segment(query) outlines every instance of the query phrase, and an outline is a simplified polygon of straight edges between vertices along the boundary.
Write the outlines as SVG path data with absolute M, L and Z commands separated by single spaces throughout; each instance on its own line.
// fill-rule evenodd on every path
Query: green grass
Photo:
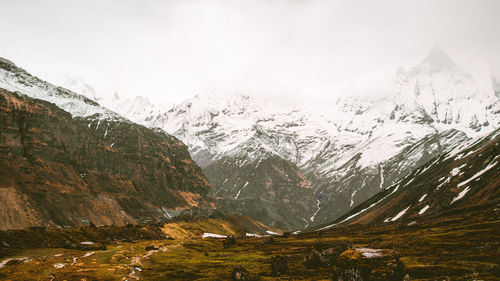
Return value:
M 500 280 L 498 267 L 500 256 L 499 250 L 500 242 L 500 220 L 495 217 L 487 219 L 479 217 L 474 220 L 466 221 L 457 216 L 445 221 L 424 220 L 419 228 L 406 227 L 402 224 L 390 224 L 329 230 L 321 233 L 308 233 L 286 238 L 275 238 L 273 243 L 263 245 L 264 238 L 237 238 L 237 243 L 228 249 L 222 249 L 222 239 L 212 239 L 190 238 L 170 240 L 152 240 L 133 243 L 117 242 L 109 245 L 105 251 L 97 251 L 91 256 L 81 258 L 87 251 L 51 248 L 25 250 L 15 255 L 19 257 L 29 257 L 30 261 L 0 269 L 0 280 L 50 280 L 50 275 L 58 280 L 135 280 L 130 275 L 133 263 L 143 270 L 135 272 L 141 280 L 227 280 L 235 266 L 240 265 L 262 280 L 328 280 L 332 275 L 332 268 L 307 269 L 303 263 L 304 253 L 316 242 L 331 243 L 342 241 L 349 241 L 357 247 L 367 247 L 392 250 L 394 249 L 400 253 L 412 280 L 431 280 L 449 277 L 453 280 Z M 273 256 L 287 256 L 291 273 L 278 277 L 270 276 L 271 270 L 270 261 Z M 161 248 L 156 252 L 150 253 L 144 248 L 151 245 Z M 54 268 L 55 263 L 67 264 L 62 268 Z M 79 257 L 76 263 L 72 265 L 73 257 Z M 384 280 L 378 277 L 371 280 Z M 379 272 L 384 268 L 375 268 Z

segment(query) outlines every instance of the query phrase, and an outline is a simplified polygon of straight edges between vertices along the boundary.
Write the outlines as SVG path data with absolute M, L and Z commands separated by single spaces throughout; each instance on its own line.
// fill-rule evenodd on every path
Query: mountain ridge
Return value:
M 489 133 L 498 128 L 500 117 L 500 104 L 492 85 L 492 78 L 483 72 L 471 75 L 440 47 L 433 49 L 421 63 L 407 71 L 399 70 L 396 79 L 400 86 L 399 92 L 384 97 L 372 98 L 356 97 L 342 98 L 332 103 L 328 112 L 311 112 L 259 101 L 245 95 L 198 95 L 172 107 L 162 107 L 145 101 L 141 98 L 115 103 L 111 100 L 107 102 L 110 107 L 133 121 L 151 128 L 158 127 L 174 135 L 186 143 L 193 159 L 205 170 L 209 167 L 213 170 L 224 168 L 228 158 L 235 163 L 232 174 L 237 175 L 239 170 L 249 169 L 246 164 L 271 158 L 284 160 L 304 175 L 314 192 L 309 194 L 306 205 L 301 206 L 307 219 L 281 216 L 280 220 L 263 221 L 269 225 L 278 224 L 298 229 L 315 224 L 331 221 L 390 185 L 398 179 L 437 155 L 446 151 L 469 138 Z M 230 205 L 241 186 L 237 185 L 230 188 L 221 184 L 216 173 L 210 172 L 209 180 L 213 186 L 210 196 L 223 197 L 227 202 L 218 201 L 225 206 Z M 240 179 L 235 176 L 231 182 L 250 182 L 251 178 Z M 261 187 L 259 195 L 265 196 L 267 189 Z M 228 208 L 229 213 L 243 210 Z M 281 199 L 275 197 L 270 207 Z M 281 175 L 275 174 L 277 182 Z M 295 198 L 298 203 L 303 198 Z
M 201 213 L 210 213 L 215 206 L 206 196 L 210 185 L 201 170 L 192 160 L 185 145 L 179 140 L 161 130 L 153 130 L 134 123 L 91 100 L 65 89 L 51 85 L 31 75 L 10 62 L 2 60 L 0 64 L 0 189 L 0 229 L 14 229 L 35 226 L 58 227 L 112 224 L 120 225 L 150 221 L 167 220 L 193 208 L 199 209 Z

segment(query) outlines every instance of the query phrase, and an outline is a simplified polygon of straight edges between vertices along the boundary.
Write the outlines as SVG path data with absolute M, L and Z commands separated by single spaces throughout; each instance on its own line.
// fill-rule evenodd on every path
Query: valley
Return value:
M 417 225 L 411 223 L 412 219 L 364 226 L 356 225 L 337 227 L 319 232 L 307 232 L 287 237 L 276 236 L 268 237 L 247 237 L 241 232 L 236 234 L 236 243 L 225 249 L 222 244 L 223 238 L 203 238 L 199 235 L 173 239 L 136 240 L 124 242 L 113 240 L 106 242 L 106 249 L 78 250 L 58 247 L 44 248 L 26 248 L 0 261 L 0 276 L 2 280 L 198 280 L 230 280 L 234 268 L 240 266 L 250 273 L 250 279 L 232 279 L 237 280 L 330 280 L 348 267 L 357 266 L 370 269 L 371 280 L 396 280 L 388 263 L 391 258 L 382 256 L 398 254 L 404 266 L 403 277 L 407 274 L 414 280 L 491 280 L 500 280 L 499 250 L 500 205 L 482 206 L 447 213 L 440 216 L 429 216 L 417 220 Z M 336 257 L 331 265 L 311 264 L 306 266 L 303 259 L 309 255 L 314 247 L 345 245 L 349 246 L 340 259 Z M 276 257 L 284 257 L 288 266 L 286 272 L 273 275 L 271 264 Z M 228 235 L 234 232 L 218 230 L 205 226 L 205 231 L 213 231 L 220 235 Z M 77 230 L 73 235 L 60 236 L 87 240 L 91 237 L 80 237 Z M 16 234 L 0 232 L 0 236 L 3 240 Z M 196 228 L 196 222 L 185 222 L 190 225 Z M 492 210 L 484 213 L 483 207 Z M 382 254 L 366 254 L 373 252 Z
M 7 280 L 405 280 L 499 280 L 500 174 L 499 158 L 500 132 L 500 101 L 488 72 L 471 73 L 440 48 L 434 48 L 418 65 L 396 75 L 401 91 L 388 96 L 373 98 L 346 97 L 332 101 L 327 112 L 319 112 L 258 101 L 243 95 L 198 95 L 177 105 L 154 104 L 142 97 L 126 101 L 114 94 L 108 101 L 87 87 L 81 93 L 58 86 L 38 78 L 6 59 L 0 59 L 0 280 Z

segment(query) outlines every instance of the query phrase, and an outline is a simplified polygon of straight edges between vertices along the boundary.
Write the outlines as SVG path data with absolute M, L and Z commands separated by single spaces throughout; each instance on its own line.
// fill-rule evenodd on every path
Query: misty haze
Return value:
M 500 1 L 398 1 L 254 0 L 122 1 L 0 0 L 2 29 L 0 51 L 0 280 L 9 280 L 500 280 L 500 35 Z

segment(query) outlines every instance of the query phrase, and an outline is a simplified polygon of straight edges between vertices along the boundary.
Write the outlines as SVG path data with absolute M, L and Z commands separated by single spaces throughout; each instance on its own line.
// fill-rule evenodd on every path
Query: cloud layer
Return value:
M 407 66 L 417 63 L 435 43 L 452 45 L 487 61 L 498 71 L 500 64 L 500 20 L 497 14 L 500 9 L 500 1 L 399 1 L 349 1 L 263 0 L 241 1 L 236 0 L 136 1 L 53 1 L 12 1 L 0 0 L 2 10 L 0 40 L 0 56 L 10 59 L 43 78 L 63 77 L 67 74 L 80 77 L 109 93 L 115 90 L 128 96 L 143 95 L 157 101 L 162 100 L 177 102 L 196 94 L 214 91 L 250 94 L 298 104 L 306 100 L 322 100 L 339 96 L 381 94 L 392 91 L 395 72 L 400 65 Z

